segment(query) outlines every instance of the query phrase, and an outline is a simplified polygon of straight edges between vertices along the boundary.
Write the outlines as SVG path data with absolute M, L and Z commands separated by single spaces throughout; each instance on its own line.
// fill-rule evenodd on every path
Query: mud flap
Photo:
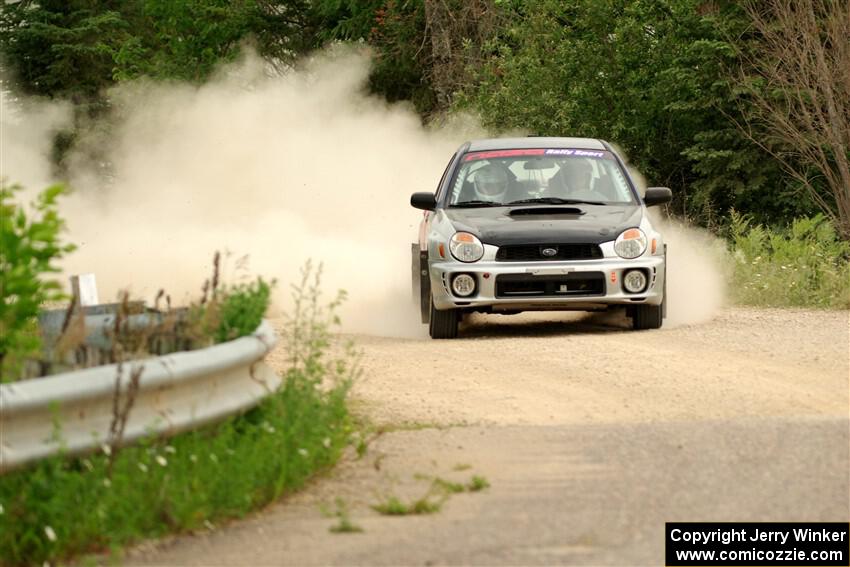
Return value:
M 665 242 L 664 247 L 664 264 L 665 270 L 663 288 L 662 311 L 662 319 L 667 318 L 667 283 L 669 271 L 667 261 L 667 245 Z
M 431 294 L 431 287 L 428 262 L 428 255 L 427 251 L 418 250 L 419 266 L 419 285 L 420 301 L 421 323 L 428 324 L 430 320 Z
M 411 243 L 411 276 L 412 292 L 411 299 L 415 305 L 419 303 L 420 299 L 420 274 L 419 243 Z

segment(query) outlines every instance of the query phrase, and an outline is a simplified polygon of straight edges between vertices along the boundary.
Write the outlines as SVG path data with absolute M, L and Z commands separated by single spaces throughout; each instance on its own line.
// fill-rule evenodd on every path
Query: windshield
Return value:
M 520 204 L 524 203 L 624 205 L 636 203 L 625 177 L 613 155 L 607 151 L 568 149 L 515 149 L 472 152 L 465 154 L 452 185 L 449 198 L 449 206 L 458 207 L 496 206 L 504 204 Z

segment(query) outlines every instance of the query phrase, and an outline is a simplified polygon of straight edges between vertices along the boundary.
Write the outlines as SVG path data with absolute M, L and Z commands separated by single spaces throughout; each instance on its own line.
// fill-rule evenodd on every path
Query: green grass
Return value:
M 729 230 L 733 267 L 729 288 L 737 304 L 770 307 L 808 307 L 846 309 L 850 307 L 850 242 L 840 240 L 831 223 L 821 216 L 796 219 L 789 228 L 777 229 L 752 224 L 746 217 L 733 213 Z
M 340 498 L 336 498 L 336 510 L 331 515 L 338 519 L 337 523 L 331 526 L 328 530 L 332 533 L 362 533 L 363 529 L 359 526 L 353 523 L 351 519 L 347 504 Z
M 477 492 L 485 489 L 490 487 L 490 483 L 485 478 L 481 476 L 475 475 L 466 486 L 466 490 L 470 492 Z
M 418 480 L 432 480 L 429 489 L 423 496 L 407 503 L 396 496 L 389 496 L 384 501 L 372 506 L 372 509 L 384 515 L 398 516 L 432 514 L 440 511 L 442 506 L 452 494 L 467 492 L 476 492 L 486 489 L 491 485 L 484 477 L 474 475 L 468 483 L 453 482 L 440 477 L 432 477 L 422 474 L 417 474 L 413 477 Z
M 169 440 L 153 439 L 114 453 L 110 471 L 110 457 L 105 450 L 82 458 L 55 457 L 0 478 L 0 564 L 27 565 L 62 561 L 84 553 L 114 551 L 129 543 L 170 533 L 202 529 L 214 522 L 242 515 L 302 486 L 314 474 L 335 464 L 351 438 L 352 422 L 347 405 L 347 393 L 357 371 L 349 358 L 329 360 L 326 354 L 331 338 L 328 329 L 333 319 L 326 311 L 316 308 L 297 315 L 283 333 L 290 347 L 296 349 L 280 389 L 251 411 L 203 430 L 182 434 Z
M 404 502 L 395 496 L 390 496 L 383 502 L 372 506 L 373 509 L 381 514 L 395 516 L 418 515 L 423 515 L 436 513 L 440 510 L 444 500 L 432 500 L 430 493 L 426 495 L 410 502 Z
M 449 494 L 454 494 L 466 492 L 477 492 L 489 488 L 490 484 L 484 477 L 477 475 L 473 475 L 469 481 L 465 483 L 450 481 L 440 477 L 433 477 L 432 484 L 432 489 Z M 428 478 L 423 476 L 418 478 Z
M 434 487 L 447 493 L 453 494 L 456 493 L 461 493 L 465 491 L 466 487 L 464 484 L 450 481 L 439 477 L 435 477 L 433 481 Z

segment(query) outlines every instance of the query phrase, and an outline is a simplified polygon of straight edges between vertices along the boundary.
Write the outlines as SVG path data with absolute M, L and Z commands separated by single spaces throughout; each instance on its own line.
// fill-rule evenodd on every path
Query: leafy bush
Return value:
M 212 334 L 216 342 L 223 342 L 249 335 L 257 329 L 269 305 L 272 284 L 265 282 L 261 277 L 254 282 L 247 284 L 241 284 L 225 289 L 224 295 L 217 307 L 217 326 Z
M 738 303 L 756 306 L 850 308 L 850 243 L 839 238 L 832 224 L 821 215 L 808 218 L 797 218 L 787 229 L 772 229 L 751 222 L 749 218 L 733 211 L 729 230 L 734 264 L 731 289 Z
M 295 287 L 296 303 L 317 308 L 296 311 L 282 331 L 287 344 L 296 348 L 280 389 L 246 414 L 205 429 L 167 439 L 154 439 L 113 453 L 108 447 L 96 454 L 76 459 L 57 457 L 38 463 L 35 467 L 7 474 L 0 483 L 0 556 L 4 565 L 33 564 L 64 559 L 81 553 L 105 551 L 142 538 L 159 536 L 168 532 L 202 529 L 223 518 L 239 516 L 303 485 L 312 474 L 334 464 L 349 441 L 352 426 L 347 406 L 347 392 L 358 370 L 351 351 L 331 356 L 335 301 L 327 308 L 318 302 L 319 274 L 306 286 L 310 271 L 306 269 L 301 285 Z
M 8 186 L 0 180 L 0 382 L 11 380 L 18 375 L 23 364 L 30 357 L 39 353 L 41 346 L 37 325 L 37 316 L 43 303 L 63 298 L 60 284 L 47 276 L 60 270 L 54 265 L 63 255 L 73 250 L 75 246 L 61 243 L 59 236 L 64 227 L 64 222 L 59 216 L 57 210 L 57 199 L 66 191 L 62 185 L 54 185 L 43 191 L 32 205 L 33 214 L 29 217 L 23 205 L 15 203 L 13 199 L 21 187 L 16 185 Z

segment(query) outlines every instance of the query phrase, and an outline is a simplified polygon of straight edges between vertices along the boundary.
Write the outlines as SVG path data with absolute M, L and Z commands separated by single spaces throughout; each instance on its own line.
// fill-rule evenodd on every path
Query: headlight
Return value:
M 615 241 L 614 250 L 620 257 L 628 259 L 636 258 L 643 254 L 647 247 L 647 239 L 643 231 L 638 228 L 632 228 L 626 230 L 619 235 Z
M 464 232 L 458 232 L 450 239 L 450 249 L 453 256 L 458 260 L 462 262 L 474 262 L 479 260 L 483 256 L 484 250 L 483 246 L 479 239 L 472 234 Z

